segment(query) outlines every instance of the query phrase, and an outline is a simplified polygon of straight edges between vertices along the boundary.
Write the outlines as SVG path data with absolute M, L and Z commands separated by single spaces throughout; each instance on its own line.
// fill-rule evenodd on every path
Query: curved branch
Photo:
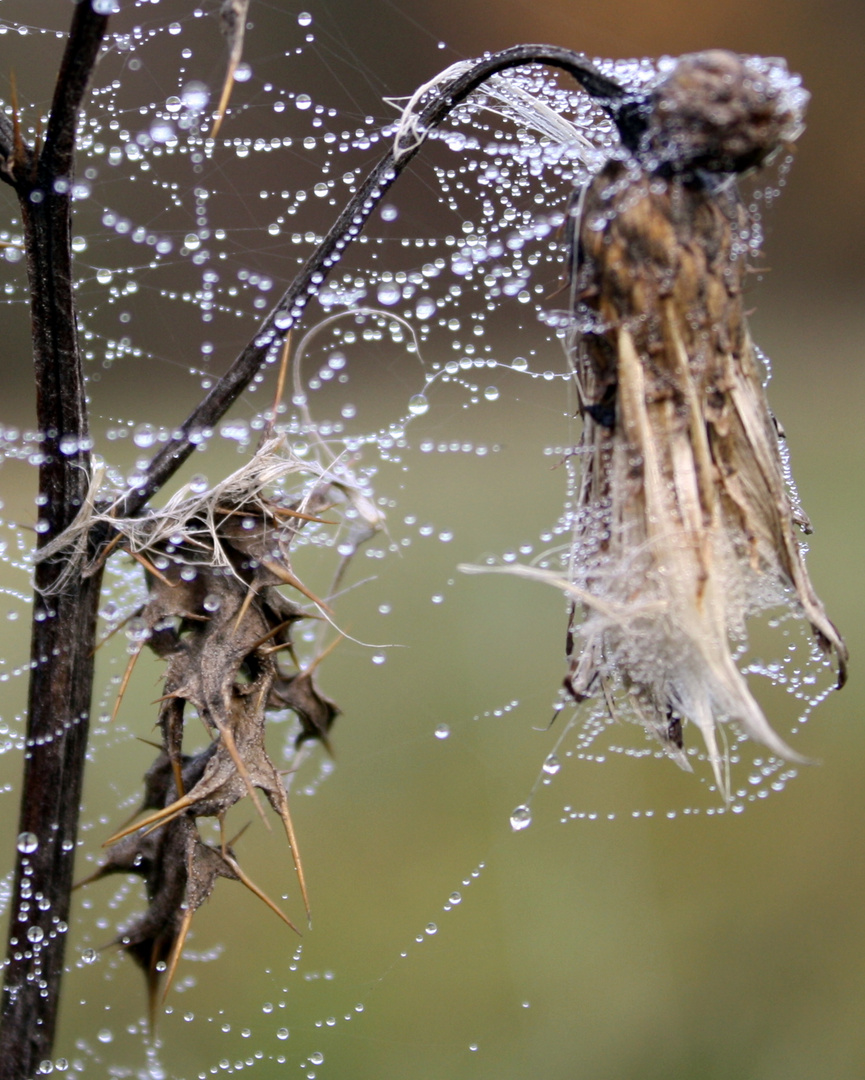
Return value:
M 194 435 L 216 424 L 248 386 L 265 361 L 270 350 L 300 318 L 308 301 L 314 296 L 348 245 L 355 239 L 391 184 L 419 151 L 427 134 L 447 117 L 469 94 L 498 72 L 532 63 L 560 68 L 574 77 L 584 90 L 607 106 L 623 136 L 634 127 L 639 103 L 616 82 L 600 73 L 583 55 L 556 46 L 520 45 L 486 57 L 433 91 L 433 95 L 416 115 L 410 132 L 381 159 L 340 214 L 332 227 L 231 367 L 182 424 L 177 435 L 156 454 L 144 471 L 145 482 L 117 506 L 117 516 L 133 516 L 175 473 L 195 449 Z

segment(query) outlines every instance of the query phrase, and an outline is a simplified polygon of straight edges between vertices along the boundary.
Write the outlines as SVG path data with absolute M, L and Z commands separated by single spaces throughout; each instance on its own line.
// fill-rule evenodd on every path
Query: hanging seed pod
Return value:
M 683 767 L 683 724 L 695 723 L 704 737 L 719 791 L 730 797 L 715 734 L 719 721 L 732 721 L 779 756 L 801 760 L 773 730 L 731 657 L 731 638 L 743 640 L 747 617 L 780 603 L 807 618 L 821 647 L 837 655 L 839 685 L 844 683 L 847 649 L 812 588 L 793 526 L 806 522 L 788 486 L 779 446 L 779 429 L 766 403 L 762 369 L 745 320 L 743 289 L 752 256 L 750 224 L 734 175 L 759 165 L 799 132 L 807 95 L 781 63 L 712 52 L 684 57 L 634 111 L 640 118 L 628 154 L 608 163 L 575 202 L 572 298 L 576 330 L 574 363 L 584 425 L 579 451 L 583 469 L 575 519 L 572 582 L 591 602 L 575 605 L 568 636 L 567 692 L 578 702 L 608 686 L 622 689 L 637 715 Z

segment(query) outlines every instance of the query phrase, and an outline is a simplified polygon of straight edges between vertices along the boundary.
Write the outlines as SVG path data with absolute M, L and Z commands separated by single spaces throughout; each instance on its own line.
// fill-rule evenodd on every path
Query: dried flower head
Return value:
M 773 730 L 731 656 L 731 639 L 743 640 L 747 617 L 776 603 L 788 604 L 808 620 L 822 649 L 837 654 L 840 685 L 845 679 L 846 648 L 810 583 L 793 526 L 808 527 L 788 485 L 779 445 L 781 434 L 766 402 L 760 365 L 744 316 L 743 287 L 751 251 L 749 221 L 735 184 L 735 174 L 761 163 L 799 130 L 807 94 L 781 64 L 715 52 L 681 58 L 647 99 L 645 128 L 632 152 L 608 163 L 576 201 L 572 293 L 575 317 L 574 364 L 584 426 L 579 450 L 582 466 L 571 566 L 572 584 L 591 601 L 575 605 L 568 637 L 569 671 L 564 685 L 576 702 L 614 684 L 626 693 L 635 712 L 683 766 L 683 725 L 694 722 L 703 735 L 720 792 L 730 797 L 715 734 L 718 722 L 731 720 L 777 755 L 798 757 Z

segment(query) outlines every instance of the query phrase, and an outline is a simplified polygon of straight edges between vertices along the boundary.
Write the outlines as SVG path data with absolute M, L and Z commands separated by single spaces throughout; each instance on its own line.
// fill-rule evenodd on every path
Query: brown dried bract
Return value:
M 716 723 L 730 719 L 781 757 L 797 758 L 768 723 L 731 656 L 730 637 L 743 640 L 746 616 L 783 602 L 808 619 L 822 648 L 837 655 L 839 685 L 844 682 L 847 649 L 811 585 L 793 526 L 805 520 L 789 493 L 779 448 L 779 433 L 764 395 L 762 372 L 744 317 L 743 284 L 748 270 L 750 226 L 733 177 L 717 175 L 759 163 L 801 123 L 777 74 L 761 76 L 766 64 L 721 52 L 683 58 L 654 95 L 645 156 L 611 161 L 580 196 L 573 283 L 578 338 L 574 359 L 584 425 L 579 451 L 583 461 L 572 570 L 574 584 L 613 607 L 587 606 L 584 621 L 574 612 L 568 638 L 567 691 L 579 702 L 608 682 L 626 690 L 636 712 L 682 765 L 682 720 L 695 722 L 704 736 L 720 792 L 729 795 L 715 738 Z
M 294 576 L 289 557 L 292 541 L 307 522 L 320 522 L 319 513 L 330 505 L 327 484 L 322 482 L 301 503 L 273 502 L 256 486 L 255 498 L 226 498 L 225 484 L 208 500 L 195 499 L 188 517 L 177 512 L 167 539 L 165 520 L 157 520 L 158 536 L 151 545 L 139 526 L 131 537 L 140 561 L 148 568 L 149 599 L 137 616 L 136 636 L 165 661 L 166 669 L 158 719 L 162 734 L 162 751 L 145 776 L 144 817 L 118 831 L 108 842 L 109 858 L 89 881 L 119 871 L 134 872 L 145 880 L 149 908 L 117 939 L 146 971 L 152 1009 L 161 973 L 167 970 L 169 987 L 195 910 L 208 898 L 219 876 L 242 881 L 293 929 L 293 923 L 247 878 L 224 841 L 219 850 L 201 841 L 196 819 L 215 816 L 220 823 L 233 805 L 249 793 L 263 817 L 257 791 L 262 791 L 283 823 L 295 861 L 302 897 L 308 913 L 307 892 L 283 779 L 268 754 L 265 743 L 266 709 L 292 709 L 302 723 L 297 745 L 308 739 L 326 740 L 339 709 L 313 684 L 314 663 L 305 669 L 283 670 L 278 657 L 294 658 L 291 634 L 294 623 L 311 616 L 306 608 L 277 589 L 287 583 L 321 610 L 329 610 Z M 210 745 L 194 756 L 183 754 L 183 735 L 190 706 L 213 736 Z

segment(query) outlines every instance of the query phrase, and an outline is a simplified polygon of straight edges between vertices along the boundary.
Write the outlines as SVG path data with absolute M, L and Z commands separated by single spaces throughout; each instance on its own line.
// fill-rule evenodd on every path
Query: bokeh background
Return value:
M 454 60 L 524 41 L 550 41 L 603 57 L 656 56 L 716 47 L 787 58 L 814 96 L 786 190 L 767 220 L 766 272 L 752 292 L 754 337 L 773 360 L 772 406 L 785 424 L 801 498 L 816 527 L 808 563 L 818 590 L 851 646 L 851 683 L 820 706 L 795 745 L 820 763 L 739 815 L 717 814 L 704 778 L 682 775 L 666 761 L 595 765 L 571 761 L 534 798 L 532 827 L 512 834 L 508 815 L 528 796 L 559 731 L 546 729 L 561 673 L 565 614 L 559 596 L 530 583 L 458 576 L 455 566 L 533 542 L 561 513 L 565 482 L 543 450 L 574 440 L 560 385 L 539 385 L 501 373 L 497 407 L 463 412 L 444 395 L 413 430 L 413 440 L 472 441 L 501 447 L 483 459 L 406 453 L 407 472 L 382 475 L 400 536 L 406 514 L 433 525 L 433 537 L 376 566 L 377 589 L 351 593 L 339 614 L 362 640 L 400 644 L 377 666 L 361 646 L 341 645 L 322 680 L 346 713 L 335 730 L 333 772 L 324 780 L 320 755 L 309 760 L 293 806 L 313 899 L 314 923 L 297 957 L 295 941 L 243 891 L 226 882 L 196 919 L 191 957 L 151 1050 L 143 1034 L 144 992 L 140 974 L 109 949 L 85 965 L 82 950 L 104 945 L 139 901 L 135 889 L 95 885 L 77 901 L 58 1053 L 93 1075 L 186 1077 L 244 1071 L 368 1080 L 496 1077 L 797 1080 L 817 1076 L 856 1080 L 865 1073 L 865 798 L 863 794 L 863 474 L 864 103 L 857 77 L 865 42 L 865 9 L 854 0 L 708 3 L 614 0 L 575 3 L 307 0 L 317 40 L 304 51 L 303 90 L 352 114 L 388 116 L 380 98 L 404 94 Z M 82 871 L 111 827 L 130 812 L 151 752 L 134 739 L 150 735 L 158 666 L 141 666 L 115 729 L 102 728 L 87 785 Z M 175 422 L 198 395 L 184 368 L 199 346 L 172 307 L 157 369 L 131 362 L 94 391 L 95 428 L 121 416 Z M 365 378 L 351 390 L 369 427 L 401 413 L 419 381 L 404 354 L 359 359 Z M 33 424 L 25 310 L 18 302 L 0 308 L 4 423 Z M 246 55 L 256 77 L 234 91 L 241 103 L 297 34 L 298 6 L 252 0 Z M 0 39 L 1 76 L 15 68 L 24 100 L 46 102 L 61 42 L 40 34 L 37 55 L 10 33 Z M 269 892 L 298 901 L 282 840 L 255 823 L 242 842 L 244 866 Z M 33 470 L 8 462 L 0 476 L 8 520 L 33 521 Z M 0 18 L 62 29 L 72 5 L 1 0 Z M 2 866 L 11 865 L 20 757 L 3 755 Z M 18 620 L 0 623 L 0 649 L 6 657 L 26 658 L 26 612 L 11 596 Z M 188 18 L 192 4 L 124 4 L 119 20 Z M 224 59 L 218 38 L 210 53 L 196 52 L 197 76 L 217 85 Z M 13 729 L 23 701 L 21 678 L 3 685 L 3 720 Z M 165 317 L 157 304 L 134 308 L 133 332 L 147 333 Z M 240 192 L 237 222 L 249 219 L 248 262 L 256 259 L 255 206 Z M 564 806 L 614 819 L 559 822 Z M 261 267 L 279 278 L 278 256 L 262 243 Z M 233 356 L 233 341 L 220 341 L 213 369 Z M 416 210 L 407 196 L 399 211 L 409 230 Z M 12 198 L 0 191 L 0 214 L 15 214 Z M 215 39 L 215 3 L 201 6 Z M 154 100 L 168 77 L 153 67 Z M 103 685 L 123 658 L 104 661 Z

